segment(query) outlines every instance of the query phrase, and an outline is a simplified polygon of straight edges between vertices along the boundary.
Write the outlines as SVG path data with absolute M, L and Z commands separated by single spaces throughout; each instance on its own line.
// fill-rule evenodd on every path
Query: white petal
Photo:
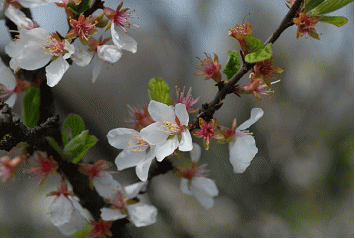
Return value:
M 63 56 L 59 56 L 56 60 L 50 63 L 45 69 L 46 70 L 47 84 L 48 86 L 53 87 L 58 84 L 58 83 L 62 78 L 64 74 L 67 70 L 69 67 L 69 65 L 67 61 L 63 59 Z
M 193 143 L 193 148 L 190 152 L 190 157 L 192 161 L 193 162 L 197 163 L 201 155 L 201 148 L 197 143 Z
M 142 129 L 140 132 L 141 136 L 141 138 L 147 142 L 151 145 L 157 145 L 165 142 L 167 139 L 169 135 L 167 133 L 163 132 L 162 133 L 162 129 L 160 126 L 162 125 L 161 122 L 155 122 Z
M 192 184 L 194 188 L 198 188 L 200 190 L 205 192 L 208 196 L 213 197 L 218 195 L 218 189 L 214 181 L 214 180 L 204 177 L 194 177 L 192 180 Z
M 7 103 L 12 109 L 15 104 L 17 97 L 17 95 L 18 94 L 14 93 L 5 101 L 6 105 Z
M 34 41 L 30 41 L 28 45 L 24 48 L 20 54 L 15 57 L 18 65 L 21 68 L 28 70 L 35 70 L 40 68 L 44 66 L 51 60 L 52 56 L 49 54 L 45 55 L 45 50 L 43 49 L 43 45 L 38 42 Z
M 128 215 L 125 214 L 121 214 L 120 210 L 119 209 L 103 208 L 99 210 L 101 210 L 101 218 L 106 221 L 113 221 L 124 218 Z
M 178 146 L 178 140 L 176 135 L 173 139 L 170 139 L 165 142 L 162 144 L 156 146 L 156 155 L 157 161 L 161 162 L 166 157 L 172 154 Z
M 98 55 L 102 60 L 113 63 L 117 62 L 121 57 L 122 55 L 121 51 L 115 46 L 113 45 L 102 45 L 97 47 L 97 51 Z
M 35 29 L 28 30 L 20 29 L 20 38 L 23 43 L 27 45 L 28 43 L 29 45 L 29 41 L 34 42 L 36 42 L 43 47 L 46 42 L 49 39 L 47 39 L 50 35 L 45 29 L 39 28 L 33 28 Z
M 93 64 L 92 62 L 93 66 L 94 64 L 93 69 L 92 82 L 94 83 L 98 77 L 98 76 L 100 73 L 103 67 L 104 63 L 105 62 L 98 57 L 94 57 L 93 60 Z
M 218 194 L 218 190 L 213 180 L 203 177 L 197 177 L 192 179 L 191 186 L 191 190 L 194 196 L 204 208 L 208 209 L 212 207 L 214 202 L 212 197 L 217 196 Z
M 10 57 L 14 57 L 20 54 L 24 48 L 25 46 L 22 41 L 23 40 L 16 40 L 11 42 L 5 46 L 5 51 Z
M 124 31 L 114 24 L 111 25 L 111 30 L 112 40 L 115 45 L 120 49 L 122 49 L 133 52 L 134 54 L 137 50 L 137 42 L 131 37 L 127 35 Z
M 124 187 L 124 189 L 126 193 L 126 197 L 129 199 L 135 198 L 137 196 L 140 191 L 145 190 L 146 186 L 147 186 L 148 182 L 140 182 L 130 185 Z
M 153 100 L 151 100 L 148 106 L 148 111 L 150 115 L 154 121 L 161 122 L 166 121 L 175 123 L 175 114 L 173 109 L 167 105 Z
M 244 130 L 248 128 L 253 124 L 259 119 L 263 116 L 264 113 L 262 109 L 258 108 L 253 108 L 251 111 L 251 115 L 250 119 L 241 124 L 237 129 L 240 130 Z
M 130 221 L 137 227 L 147 226 L 152 224 L 156 222 L 157 212 L 157 208 L 151 205 L 147 205 L 142 203 L 137 203 L 132 205 L 128 205 L 127 208 L 129 216 Z
M 63 57 L 64 59 L 68 59 L 75 51 L 75 47 L 72 45 L 66 40 L 65 39 L 64 48 L 64 49 L 68 51 L 68 53 L 65 53 Z
M 193 195 L 189 188 L 189 180 L 185 178 L 181 178 L 180 184 L 180 188 L 182 192 L 188 195 Z
M 56 196 L 49 207 L 49 216 L 50 214 L 49 220 L 56 226 L 57 226 L 61 225 L 70 221 L 72 212 L 73 212 L 74 208 L 72 203 L 68 198 L 63 195 L 65 194 L 60 194 L 60 196 Z
M 88 223 L 85 219 L 81 213 L 83 212 L 83 209 L 79 203 L 74 200 L 71 200 L 74 206 L 74 209 L 71 216 L 71 220 L 69 222 L 58 226 L 58 228 L 61 232 L 63 234 L 67 236 L 73 235 L 74 234 L 78 231 L 83 229 L 84 226 Z
M 10 4 L 5 12 L 5 16 L 7 17 L 19 27 L 31 28 L 33 24 L 33 22 L 28 18 L 25 15 L 22 11 Z
M 154 157 L 145 159 L 142 163 L 138 164 L 135 169 L 136 169 L 136 173 L 138 177 L 141 181 L 146 181 L 148 177 L 148 174 L 150 166 L 152 161 L 155 156 Z
M 186 125 L 184 126 L 188 125 L 189 120 L 189 116 L 187 111 L 186 108 L 185 104 L 184 104 L 178 103 L 180 104 L 176 104 L 175 109 L 175 113 L 179 120 L 181 124 L 182 125 Z
M 72 58 L 75 63 L 80 66 L 83 67 L 89 64 L 93 56 L 93 54 L 89 54 L 89 53 L 81 49 L 79 49 L 77 48 L 73 54 L 73 56 Z
M 101 172 L 98 177 L 94 177 L 93 181 L 93 185 L 98 193 L 98 194 L 104 198 L 109 199 L 113 197 L 118 188 L 120 188 L 120 184 L 115 180 L 113 178 L 111 174 L 107 172 Z
M 8 67 L 3 63 L 1 59 L 0 60 L 0 84 L 4 85 L 9 91 L 11 91 L 15 89 L 16 85 L 16 78 L 14 74 L 9 67 Z
M 190 134 L 189 130 L 188 130 L 181 132 L 182 137 L 181 142 L 179 144 L 179 150 L 182 151 L 191 151 L 193 147 L 192 142 L 191 134 Z
M 235 173 L 243 173 L 250 164 L 252 160 L 258 152 L 258 148 L 256 146 L 254 137 L 250 135 L 242 135 L 244 136 L 236 137 L 236 139 L 229 143 L 230 159 L 230 161 L 233 167 Z
M 113 129 L 108 132 L 107 137 L 109 144 L 114 147 L 120 149 L 125 149 L 130 142 L 131 144 L 131 136 L 128 135 L 139 135 L 139 132 L 133 129 L 125 128 L 115 128 L 117 129 Z
M 119 171 L 124 170 L 124 169 L 136 166 L 144 161 L 146 155 L 146 151 L 137 151 L 135 152 L 131 150 L 124 150 L 116 157 L 115 162 L 116 166 Z

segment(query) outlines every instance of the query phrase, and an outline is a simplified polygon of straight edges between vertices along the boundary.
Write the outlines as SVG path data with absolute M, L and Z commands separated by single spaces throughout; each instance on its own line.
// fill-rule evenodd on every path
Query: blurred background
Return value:
M 153 178 L 146 200 L 158 208 L 158 221 L 153 225 L 141 228 L 128 227 L 134 237 L 354 237 L 353 124 L 353 111 L 354 77 L 353 72 L 354 12 L 352 3 L 346 7 L 331 14 L 348 18 L 349 22 L 341 28 L 323 23 L 317 24 L 316 29 L 322 40 L 296 38 L 296 26 L 287 29 L 273 46 L 274 64 L 286 70 L 280 76 L 281 82 L 272 86 L 275 93 L 261 102 L 251 96 L 238 97 L 232 94 L 227 97 L 222 108 L 215 115 L 220 125 L 230 127 L 235 117 L 240 124 L 249 118 L 251 109 L 257 107 L 264 109 L 265 115 L 249 129 L 254 135 L 259 152 L 244 174 L 235 174 L 229 161 L 227 145 L 218 145 L 214 139 L 208 152 L 203 150 L 200 163 L 207 163 L 210 170 L 209 178 L 214 179 L 219 189 L 213 208 L 204 210 L 193 197 L 182 194 L 179 188 L 179 178 L 173 172 Z M 252 35 L 265 41 L 278 26 L 288 10 L 284 0 L 270 1 L 245 0 L 235 1 L 204 1 L 160 0 L 156 1 L 126 1 L 123 6 L 135 9 L 139 19 L 131 20 L 141 28 L 130 29 L 129 33 L 138 43 L 138 53 L 123 52 L 122 58 L 115 64 L 107 64 L 95 84 L 91 82 L 92 65 L 84 68 L 72 65 L 54 90 L 58 111 L 63 119 L 68 113 L 76 113 L 82 116 L 90 132 L 99 138 L 99 143 L 86 155 L 86 160 L 91 161 L 102 159 L 114 161 L 119 151 L 109 145 L 106 138 L 107 132 L 114 128 L 132 126 L 126 122 L 129 117 L 127 105 L 139 107 L 149 103 L 147 88 L 148 81 L 154 77 L 162 77 L 171 86 L 171 96 L 175 99 L 175 86 L 193 88 L 193 97 L 202 96 L 196 107 L 212 100 L 217 90 L 213 81 L 204 81 L 202 76 L 195 76 L 199 62 L 196 57 L 204 58 L 204 52 L 212 55 L 216 52 L 223 68 L 228 59 L 227 52 L 231 50 L 240 50 L 236 40 L 228 36 L 228 30 L 244 20 L 250 22 L 253 28 Z M 51 191 L 55 191 L 60 180 L 59 176 L 51 176 L 43 186 L 35 186 L 39 179 L 31 180 L 20 168 L 15 179 L 0 184 L 0 237 L 62 237 L 59 231 L 48 220 L 47 209 L 53 198 L 44 196 Z M 32 13 L 39 26 L 49 31 L 57 31 L 64 35 L 68 29 L 63 9 L 51 4 L 44 7 L 33 8 Z M 134 169 L 128 169 L 114 176 L 124 185 L 137 181 Z M 11 39 L 3 20 L 1 20 L 1 52 Z M 106 0 L 105 4 L 115 10 L 118 0 Z M 21 115 L 21 96 L 14 110 Z M 249 81 L 246 75 L 240 82 L 244 84 Z M 202 144 L 202 139 L 193 138 L 194 142 Z M 104 36 L 110 37 L 109 30 Z

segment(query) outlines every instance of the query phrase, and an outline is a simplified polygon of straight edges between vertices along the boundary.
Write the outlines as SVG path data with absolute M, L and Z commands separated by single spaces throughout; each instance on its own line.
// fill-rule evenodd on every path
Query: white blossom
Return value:
M 148 176 L 149 167 L 151 163 L 155 156 L 155 146 L 152 146 L 142 139 L 140 133 L 133 129 L 123 128 L 111 129 L 107 135 L 110 146 L 111 144 L 113 147 L 124 150 L 116 157 L 115 162 L 118 170 L 123 170 L 132 167 L 136 166 L 136 173 L 140 180 L 145 181 L 147 180 Z
M 181 173 L 183 177 L 180 182 L 180 188 L 182 192 L 189 195 L 193 195 L 196 199 L 204 208 L 208 209 L 212 207 L 214 203 L 213 197 L 218 196 L 218 189 L 214 181 L 208 178 L 204 177 L 207 171 L 203 168 L 207 165 L 205 165 L 195 168 L 195 165 L 198 161 L 200 157 L 201 152 L 201 148 L 198 144 L 194 143 L 192 151 L 190 151 L 190 155 L 192 162 L 192 167 L 189 169 L 180 169 L 180 173 Z
M 111 200 L 111 204 L 112 204 L 110 208 L 101 208 L 101 218 L 106 221 L 112 221 L 128 217 L 131 222 L 137 227 L 146 226 L 150 225 L 156 222 L 157 210 L 155 206 L 145 204 L 141 202 L 135 203 L 127 203 L 128 200 L 135 198 L 138 194 L 147 184 L 146 182 L 139 182 L 123 188 L 117 190 L 115 196 Z
M 61 40 L 57 34 L 49 34 L 46 30 L 39 28 L 35 28 L 31 30 L 20 30 L 20 38 L 16 40 L 16 43 L 9 44 L 5 49 L 6 53 L 11 56 L 10 67 L 16 72 L 20 68 L 28 70 L 35 70 L 44 66 L 52 60 L 52 58 L 54 59 L 46 68 L 47 84 L 52 87 L 56 85 L 61 79 L 64 74 L 69 67 L 68 63 L 66 60 L 74 53 L 75 49 L 67 40 Z
M 163 160 L 167 156 L 171 155 L 177 148 L 181 151 L 192 151 L 192 141 L 190 133 L 187 127 L 189 118 L 185 105 L 180 103 L 176 104 L 175 107 L 171 107 L 162 103 L 151 100 L 148 106 L 148 111 L 150 115 L 155 122 L 146 127 L 141 130 L 141 138 L 151 145 L 156 145 L 156 157 L 159 162 Z
M 249 134 L 246 130 L 259 119 L 263 116 L 263 110 L 259 108 L 253 108 L 251 111 L 251 115 L 250 119 L 245 122 L 235 129 L 234 136 L 233 140 L 229 142 L 230 161 L 233 167 L 235 173 L 243 173 L 250 164 L 252 160 L 258 152 L 258 148 L 256 146 L 255 140 L 253 136 Z

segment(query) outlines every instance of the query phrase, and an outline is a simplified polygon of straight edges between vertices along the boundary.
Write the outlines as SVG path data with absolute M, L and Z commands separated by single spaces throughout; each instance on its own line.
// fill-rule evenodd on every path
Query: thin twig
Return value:
M 211 102 L 207 104 L 203 104 L 201 108 L 199 113 L 194 122 L 195 128 L 199 128 L 198 125 L 199 118 L 203 118 L 204 120 L 208 122 L 213 119 L 214 113 L 222 106 L 222 102 L 225 98 L 227 94 L 231 94 L 233 88 L 242 77 L 251 70 L 255 63 L 250 64 L 245 62 L 240 69 L 230 80 L 227 84 L 225 84 L 223 88 L 219 90 L 214 98 Z M 286 29 L 294 24 L 292 20 L 296 16 L 297 12 L 303 1 L 304 0 L 296 0 L 287 14 L 284 18 L 279 26 L 273 34 L 269 38 L 264 44 L 265 45 L 269 43 L 274 43 L 279 37 Z

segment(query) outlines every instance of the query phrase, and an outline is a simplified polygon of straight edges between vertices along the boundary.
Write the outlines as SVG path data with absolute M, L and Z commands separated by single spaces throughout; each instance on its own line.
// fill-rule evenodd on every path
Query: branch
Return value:
M 222 102 L 226 96 L 228 94 L 232 93 L 233 88 L 242 77 L 251 70 L 255 63 L 250 64 L 244 62 L 241 68 L 230 80 L 227 84 L 226 84 L 219 90 L 214 98 L 210 103 L 202 105 L 200 112 L 196 118 L 193 124 L 198 128 L 198 124 L 199 118 L 203 118 L 204 120 L 208 122 L 213 119 L 214 113 L 222 106 Z M 286 29 L 294 24 L 292 20 L 296 15 L 298 10 L 302 4 L 303 0 L 296 0 L 287 14 L 284 18 L 279 26 L 273 34 L 269 38 L 264 44 L 265 45 L 269 43 L 274 43 L 279 37 Z

